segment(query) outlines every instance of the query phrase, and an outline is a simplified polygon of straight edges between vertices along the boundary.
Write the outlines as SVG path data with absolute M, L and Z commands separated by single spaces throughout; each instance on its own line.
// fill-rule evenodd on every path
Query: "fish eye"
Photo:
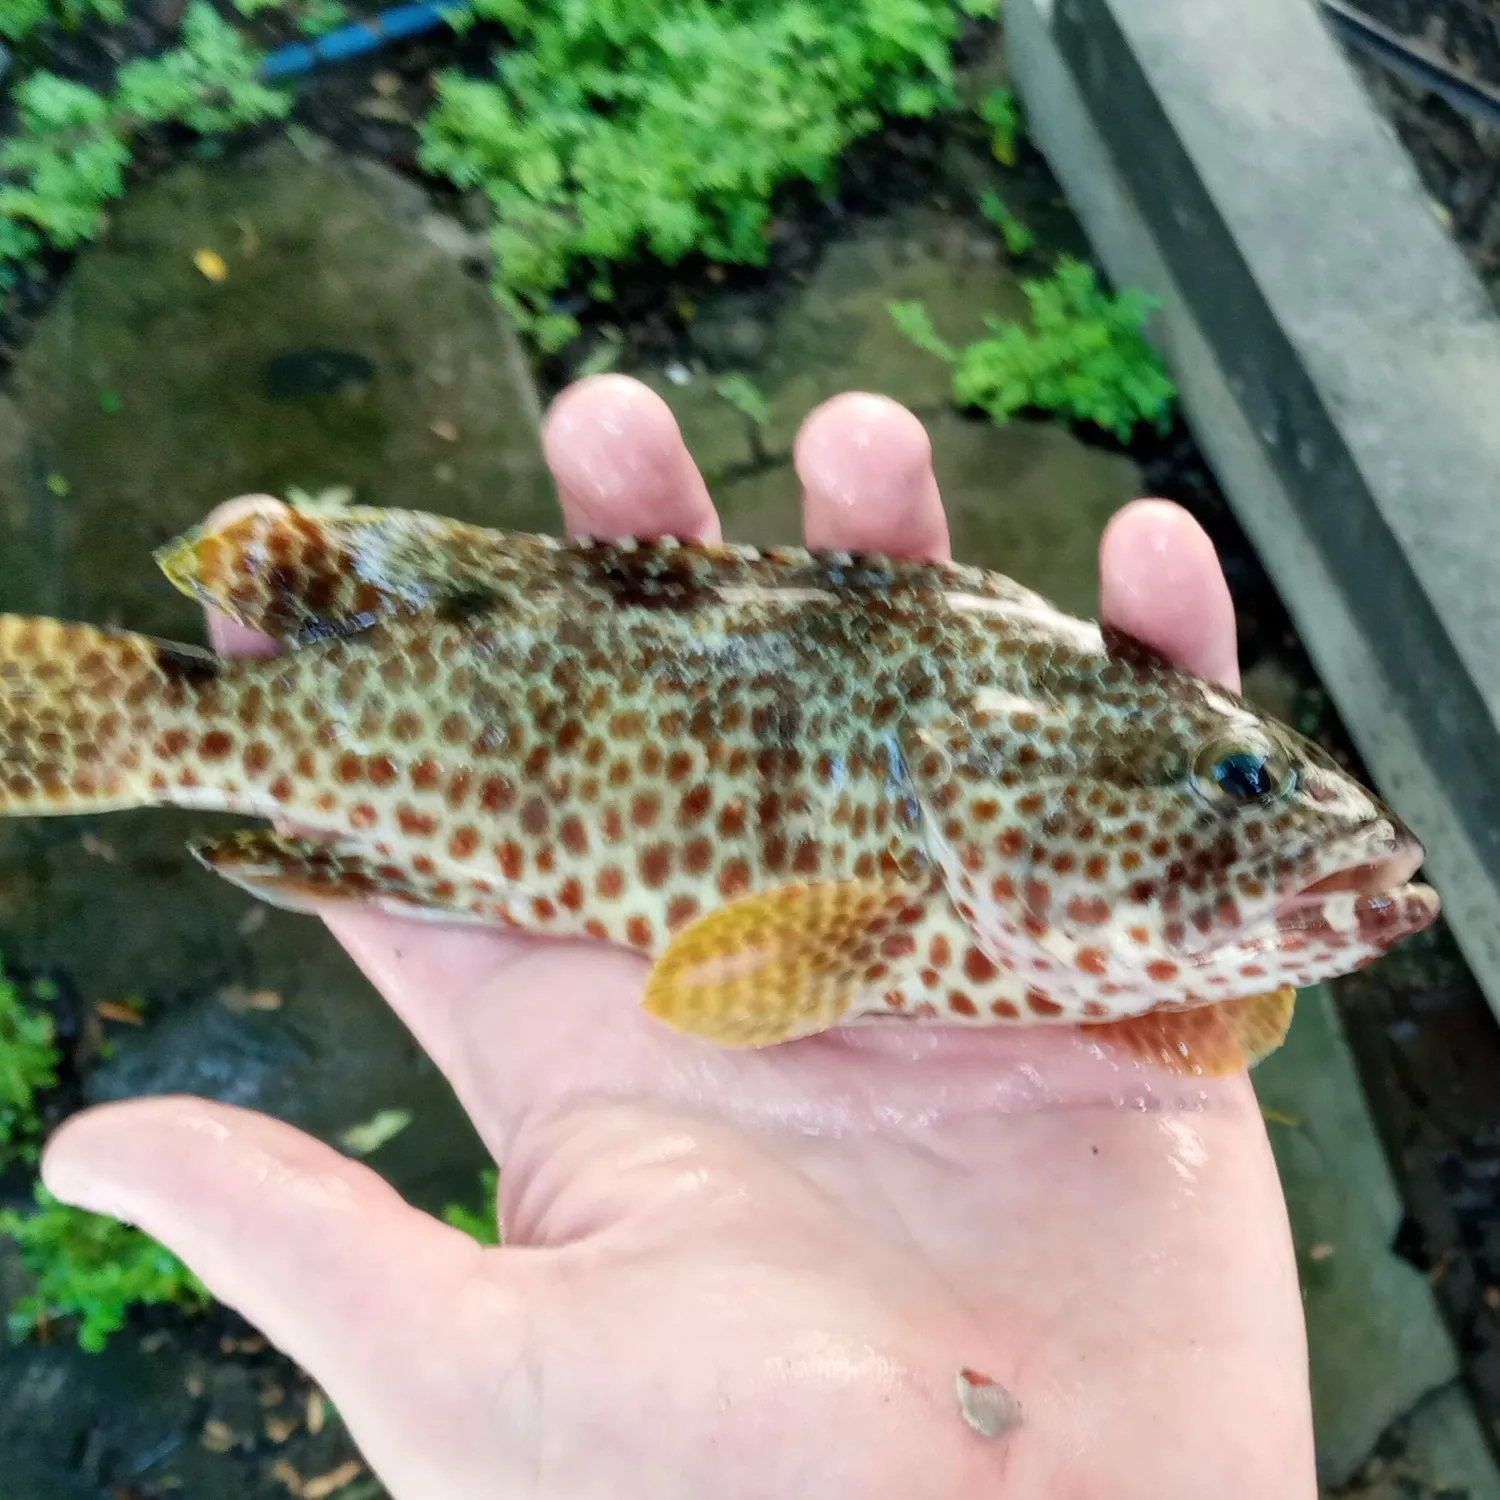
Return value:
M 1207 801 L 1220 805 L 1267 803 L 1289 797 L 1296 787 L 1297 775 L 1289 756 L 1275 745 L 1219 741 L 1205 747 L 1196 760 L 1193 773 L 1194 786 Z

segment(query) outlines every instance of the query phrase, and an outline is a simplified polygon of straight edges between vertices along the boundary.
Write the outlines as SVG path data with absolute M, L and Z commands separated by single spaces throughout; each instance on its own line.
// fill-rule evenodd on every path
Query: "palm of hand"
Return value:
M 329 922 L 454 1085 L 500 1165 L 506 1248 L 488 1251 L 407 1207 L 369 1171 L 272 1120 L 193 1100 L 139 1101 L 87 1112 L 58 1133 L 43 1170 L 59 1196 L 140 1222 L 323 1382 L 374 1466 L 399 1500 L 506 1496 L 873 1500 L 970 1495 L 1022 1500 L 1311 1496 L 1312 1458 L 1300 1300 L 1277 1177 L 1248 1079 L 1188 1085 L 1099 1054 L 1068 1031 L 952 1033 L 895 1027 L 832 1034 L 763 1053 L 730 1054 L 667 1033 L 639 1010 L 642 967 L 626 954 L 339 914 Z M 607 379 L 574 389 L 554 409 L 546 436 L 569 520 L 579 529 L 712 531 L 717 522 L 670 420 L 638 386 Z M 906 414 L 869 398 L 843 398 L 810 418 L 798 447 L 811 541 L 917 553 L 947 546 L 924 438 Z M 1105 609 L 1111 618 L 1200 670 L 1233 676 L 1233 624 L 1211 549 L 1184 515 L 1150 504 L 1125 513 L 1105 544 Z M 965 1424 L 955 1387 L 963 1366 L 995 1378 L 1022 1402 L 1021 1427 L 993 1440 Z

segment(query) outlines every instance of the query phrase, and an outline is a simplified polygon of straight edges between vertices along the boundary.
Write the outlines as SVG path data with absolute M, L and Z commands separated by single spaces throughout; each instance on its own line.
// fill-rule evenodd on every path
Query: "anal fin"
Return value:
M 835 1026 L 861 995 L 888 980 L 889 957 L 912 949 L 906 932 L 922 920 L 926 892 L 911 885 L 851 880 L 789 886 L 737 899 L 707 915 L 677 935 L 648 978 L 644 1009 L 676 1030 L 729 1047 L 760 1047 L 811 1035 Z
M 1238 1000 L 1186 1009 L 1157 1011 L 1122 1021 L 1084 1026 L 1087 1035 L 1120 1051 L 1178 1074 L 1207 1077 L 1226 1076 L 1254 1066 L 1281 1045 L 1292 1021 L 1297 991 L 1289 987 Z
M 489 925 L 506 925 L 506 892 L 490 883 L 474 880 L 455 881 L 437 873 L 426 875 L 357 845 L 278 834 L 269 830 L 247 830 L 218 841 L 201 841 L 188 847 L 201 864 L 265 903 L 300 914 L 319 914 L 335 906 L 355 906 L 407 917 Z

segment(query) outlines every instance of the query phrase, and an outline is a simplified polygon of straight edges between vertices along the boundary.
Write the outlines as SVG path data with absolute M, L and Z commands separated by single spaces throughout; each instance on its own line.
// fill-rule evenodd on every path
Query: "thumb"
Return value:
M 74 1116 L 51 1138 L 42 1163 L 43 1182 L 62 1201 L 135 1224 L 180 1257 L 218 1299 L 240 1312 L 324 1387 L 370 1462 L 392 1483 L 410 1460 L 413 1424 L 429 1414 L 423 1432 L 463 1410 L 477 1357 L 513 1347 L 517 1316 L 505 1252 L 487 1251 L 461 1232 L 414 1209 L 372 1170 L 291 1127 L 260 1114 L 193 1098 L 163 1097 L 102 1106 Z

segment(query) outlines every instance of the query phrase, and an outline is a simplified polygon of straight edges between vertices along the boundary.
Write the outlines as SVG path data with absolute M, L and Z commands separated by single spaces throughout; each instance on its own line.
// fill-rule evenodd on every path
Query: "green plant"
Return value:
M 38 1094 L 56 1084 L 60 1054 L 55 1045 L 55 1027 L 50 1014 L 29 1002 L 34 999 L 46 1002 L 56 997 L 50 986 L 34 984 L 28 994 L 0 971 L 0 1169 L 14 1158 L 34 1160 L 40 1126 L 35 1105 Z
M 134 134 L 151 125 L 178 124 L 200 133 L 222 131 L 287 112 L 289 97 L 258 82 L 259 57 L 205 0 L 194 0 L 184 19 L 181 44 L 158 57 L 133 62 L 120 70 L 111 96 L 46 71 L 32 74 L 15 88 L 16 129 L 0 149 L 0 285 L 13 277 L 15 264 L 29 259 L 44 243 L 60 249 L 74 248 L 98 234 L 105 204 L 123 193 Z
M 1006 166 L 1013 166 L 1015 162 L 1015 150 L 1021 127 L 1020 113 L 1013 92 L 1008 88 L 1000 87 L 989 93 L 980 103 L 979 115 L 990 126 L 992 134 L 991 145 L 994 156 Z
M 125 18 L 124 0 L 0 0 L 0 36 L 13 44 L 21 42 L 51 21 L 56 21 L 69 30 L 76 30 L 87 17 L 95 15 L 111 23 L 118 23 Z
M 422 124 L 422 165 L 488 197 L 493 208 L 497 295 L 545 349 L 557 349 L 576 332 L 576 320 L 554 300 L 576 273 L 588 271 L 590 296 L 610 297 L 610 268 L 645 251 L 670 265 L 693 252 L 721 262 L 759 264 L 766 258 L 772 196 L 778 187 L 797 178 L 826 186 L 841 150 L 889 115 L 926 116 L 955 102 L 950 51 L 960 12 L 991 14 L 995 0 L 875 0 L 856 6 L 832 0 L 477 0 L 475 14 L 505 24 L 516 44 L 497 61 L 493 81 L 449 73 L 439 79 L 438 102 Z
M 1034 244 L 1034 236 L 1031 230 L 1017 218 L 995 191 L 987 189 L 980 193 L 979 207 L 984 216 L 997 226 L 1008 251 L 1013 257 L 1023 255 Z
M 957 350 L 938 337 L 920 303 L 893 303 L 889 309 L 898 326 L 915 344 L 953 365 L 953 394 L 958 405 L 980 407 L 997 423 L 1028 407 L 1050 411 L 1069 421 L 1090 421 L 1125 441 L 1143 420 L 1162 425 L 1169 419 L 1176 390 L 1161 360 L 1142 333 L 1155 301 L 1134 288 L 1113 296 L 1101 289 L 1091 267 L 1065 256 L 1049 278 L 1022 282 L 1033 315 L 1030 329 L 992 317 L 985 320 L 993 335 Z
M 17 1240 L 24 1265 L 37 1278 L 37 1291 L 16 1301 L 9 1318 L 12 1333 L 23 1337 L 46 1321 L 78 1317 L 77 1342 L 88 1352 L 100 1352 L 113 1332 L 121 1328 L 132 1305 L 174 1304 L 188 1311 L 201 1311 L 212 1300 L 206 1288 L 170 1252 L 133 1227 L 59 1203 L 40 1183 L 33 1192 L 37 1210 L 28 1214 L 0 1210 L 0 1232 Z
M 495 1168 L 482 1170 L 480 1175 L 484 1198 L 484 1205 L 478 1212 L 462 1204 L 450 1204 L 443 1209 L 442 1216 L 445 1222 L 469 1235 L 484 1245 L 496 1245 L 501 1242 L 497 1214 L 498 1173 Z
M 716 394 L 759 426 L 763 426 L 769 420 L 770 410 L 766 397 L 756 384 L 748 377 L 739 373 L 733 373 L 720 379 L 714 386 Z
M 242 15 L 251 18 L 268 11 L 284 11 L 302 33 L 311 36 L 320 36 L 336 28 L 348 18 L 348 10 L 341 0 L 233 0 L 234 7 Z

